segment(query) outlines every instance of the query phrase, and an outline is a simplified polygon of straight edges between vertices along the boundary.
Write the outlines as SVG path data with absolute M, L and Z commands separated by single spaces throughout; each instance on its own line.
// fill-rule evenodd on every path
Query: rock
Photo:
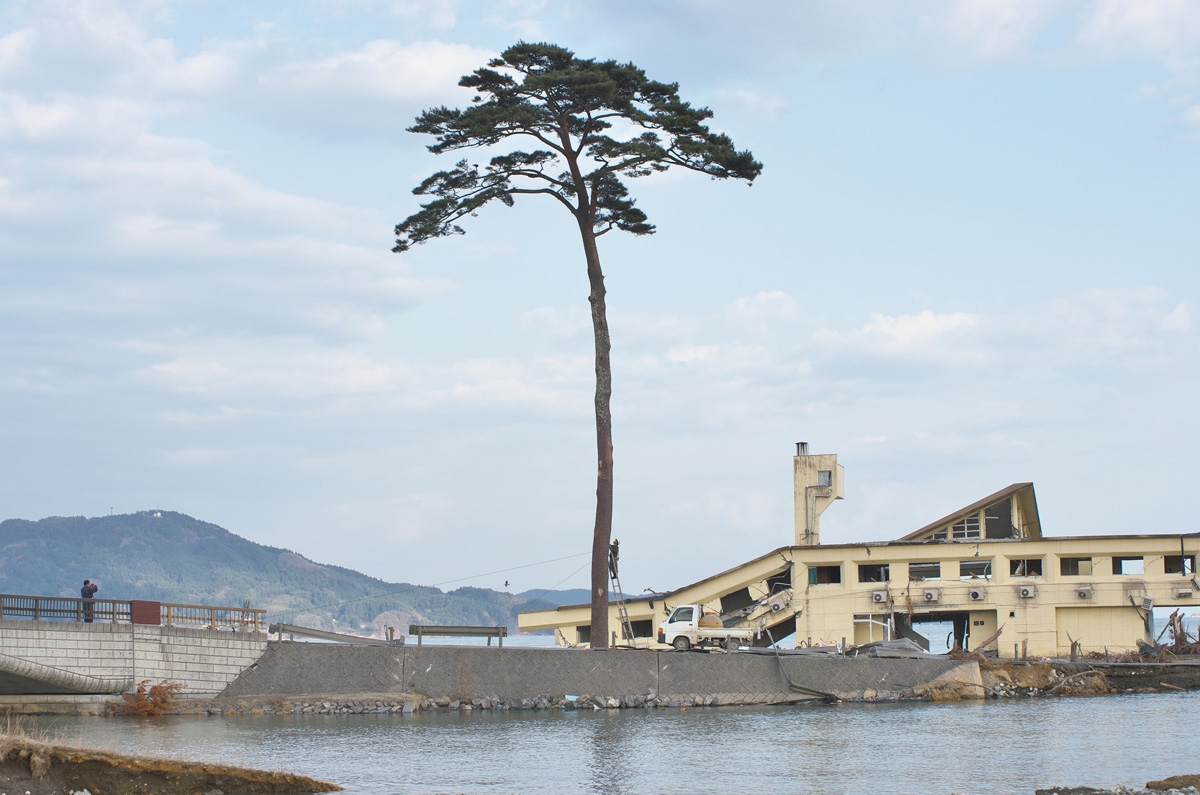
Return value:
M 1190 774 L 1169 777 L 1162 780 L 1151 781 L 1146 784 L 1147 790 L 1162 790 L 1192 788 L 1200 788 L 1200 774 Z
M 877 698 L 878 694 L 876 690 L 867 688 L 869 689 L 864 690 L 862 695 L 864 699 L 869 700 L 873 700 Z
M 611 709 L 617 709 L 621 707 L 621 703 L 618 699 L 610 697 L 606 699 L 605 704 L 606 708 Z
M 402 707 L 403 714 L 407 715 L 411 715 L 416 709 L 416 702 L 410 701 L 405 701 Z

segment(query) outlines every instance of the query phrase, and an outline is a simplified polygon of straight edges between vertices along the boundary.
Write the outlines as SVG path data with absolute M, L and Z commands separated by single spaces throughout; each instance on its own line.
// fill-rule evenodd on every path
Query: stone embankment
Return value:
M 446 712 L 556 710 L 686 709 L 695 707 L 752 706 L 778 703 L 764 697 L 741 699 L 723 699 L 718 696 L 656 696 L 652 694 L 616 696 L 592 695 L 542 695 L 526 698 L 504 698 L 498 695 L 470 699 L 445 697 L 427 698 L 418 694 L 392 695 L 369 694 L 295 698 L 275 697 L 267 699 L 220 699 L 178 702 L 163 714 L 201 714 L 234 716 L 283 715 L 335 715 L 394 714 L 411 715 L 418 712 Z M 864 702 L 930 700 L 928 694 L 867 691 L 850 695 L 838 701 Z

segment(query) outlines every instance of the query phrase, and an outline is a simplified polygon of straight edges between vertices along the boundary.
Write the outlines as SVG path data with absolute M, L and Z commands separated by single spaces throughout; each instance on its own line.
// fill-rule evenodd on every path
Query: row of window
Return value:
M 991 559 L 968 559 L 958 562 L 958 576 L 960 580 L 979 579 L 990 579 L 993 572 Z M 1015 577 L 1043 577 L 1043 558 L 1008 558 L 1009 575 Z M 1092 576 L 1094 565 L 1093 557 L 1059 557 L 1060 576 Z M 942 576 L 942 561 L 908 563 L 908 580 L 940 580 Z M 1144 573 L 1144 556 L 1114 556 L 1111 560 L 1113 575 L 1140 575 Z M 837 565 L 807 567 L 809 584 L 842 583 L 842 567 Z M 858 583 L 886 582 L 891 580 L 890 564 L 858 564 Z M 1164 570 L 1166 574 L 1195 574 L 1195 556 L 1176 556 L 1164 557 Z

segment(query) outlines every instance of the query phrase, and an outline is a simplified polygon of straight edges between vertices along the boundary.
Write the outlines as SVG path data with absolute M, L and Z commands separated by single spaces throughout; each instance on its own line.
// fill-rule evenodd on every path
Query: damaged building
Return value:
M 831 503 L 844 497 L 844 471 L 834 454 L 810 455 L 801 443 L 794 458 L 795 543 L 668 593 L 626 598 L 623 617 L 615 603 L 609 608 L 614 643 L 656 649 L 655 633 L 677 604 L 701 604 L 728 626 L 750 626 L 759 631 L 757 645 L 794 635 L 798 646 L 857 645 L 904 636 L 929 649 L 923 626 L 937 623 L 952 645 L 973 651 L 984 645 L 1000 657 L 1065 656 L 1072 652 L 1120 652 L 1136 648 L 1153 630 L 1152 608 L 1197 606 L 1200 587 L 1195 577 L 1195 560 L 1200 534 L 1049 537 L 1043 535 L 1033 483 L 1015 483 L 895 540 L 846 544 L 821 544 L 820 516 Z M 577 605 L 520 614 L 521 631 L 553 629 L 560 645 L 587 645 L 590 641 L 590 605 Z

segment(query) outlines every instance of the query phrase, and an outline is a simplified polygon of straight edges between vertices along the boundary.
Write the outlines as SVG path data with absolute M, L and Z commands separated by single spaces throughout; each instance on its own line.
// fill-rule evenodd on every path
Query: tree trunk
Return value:
M 606 313 L 604 278 L 598 254 L 595 235 L 589 220 L 579 224 L 586 256 L 590 291 L 589 300 L 594 331 L 596 384 L 595 395 L 595 410 L 598 464 L 596 509 L 591 564 L 591 619 L 590 640 L 592 649 L 606 649 L 609 645 L 608 555 L 611 536 L 613 501 L 613 454 L 610 407 L 611 387 L 610 341 Z

